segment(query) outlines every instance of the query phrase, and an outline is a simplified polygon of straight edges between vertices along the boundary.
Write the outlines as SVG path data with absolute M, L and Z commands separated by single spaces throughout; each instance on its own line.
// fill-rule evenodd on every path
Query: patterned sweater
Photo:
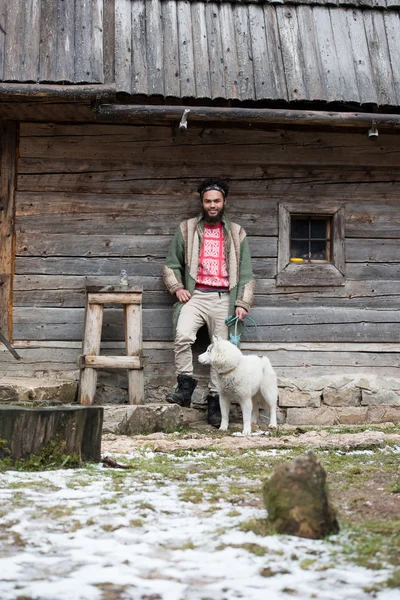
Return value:
M 166 287 L 171 294 L 175 294 L 177 290 L 183 287 L 193 294 L 195 287 L 204 226 L 202 214 L 181 223 L 177 229 L 169 250 L 163 270 L 163 276 Z M 225 254 L 229 280 L 230 303 L 229 316 L 235 315 L 235 307 L 243 307 L 248 311 L 253 304 L 255 282 L 252 271 L 250 253 L 246 233 L 240 225 L 231 222 L 225 214 L 223 217 Z M 177 321 L 183 305 L 178 302 L 174 306 L 173 322 L 175 331 Z

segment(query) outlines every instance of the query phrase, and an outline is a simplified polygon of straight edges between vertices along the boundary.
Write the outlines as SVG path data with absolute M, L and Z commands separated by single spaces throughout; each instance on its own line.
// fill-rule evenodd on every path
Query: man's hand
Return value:
M 182 303 L 186 303 L 189 299 L 190 301 L 191 296 L 190 292 L 185 289 L 182 288 L 176 291 L 176 296 L 179 302 Z
M 243 320 L 246 316 L 247 315 L 247 311 L 244 308 L 240 307 L 236 307 L 235 313 L 239 320 Z

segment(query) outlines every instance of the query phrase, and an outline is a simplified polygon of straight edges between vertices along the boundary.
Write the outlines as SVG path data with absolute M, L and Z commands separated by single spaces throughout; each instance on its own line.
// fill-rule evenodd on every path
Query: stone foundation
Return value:
M 400 423 L 400 379 L 390 378 L 384 379 L 373 376 L 353 376 L 326 376 L 318 378 L 301 378 L 295 380 L 279 379 L 278 424 L 327 426 L 336 425 L 356 425 L 391 422 Z M 50 402 L 54 404 L 71 404 L 76 400 L 77 390 L 77 381 L 67 377 L 52 379 L 46 377 L 28 378 L 17 377 L 0 379 L 0 403 L 12 404 L 21 403 Z M 114 408 L 119 421 L 129 419 L 127 411 L 134 412 L 138 408 L 127 406 L 127 392 L 125 388 L 105 384 L 100 382 L 97 389 L 95 404 Z M 198 420 L 205 420 L 205 396 L 207 392 L 204 382 L 200 382 L 195 392 L 192 407 L 197 411 L 191 411 Z M 146 403 L 165 406 L 164 400 L 166 392 L 171 388 L 162 386 L 156 387 L 146 387 Z M 233 422 L 241 422 L 241 412 L 238 405 L 232 405 L 231 418 Z M 154 427 L 165 430 L 171 427 L 171 422 L 165 422 L 162 417 L 155 419 Z M 270 415 L 265 411 L 260 411 L 260 423 L 268 425 Z M 182 416 L 175 415 L 175 421 L 183 425 Z M 139 410 L 134 418 L 139 420 Z M 173 414 L 169 411 L 168 418 Z M 121 415 L 125 410 L 126 416 Z

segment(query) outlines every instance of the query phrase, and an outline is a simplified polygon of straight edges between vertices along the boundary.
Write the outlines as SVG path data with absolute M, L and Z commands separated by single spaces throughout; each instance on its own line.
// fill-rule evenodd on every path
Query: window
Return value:
M 331 217 L 294 215 L 290 215 L 290 262 L 330 262 L 332 253 L 331 250 Z
M 305 204 L 284 204 L 279 205 L 279 230 L 277 286 L 329 286 L 344 285 L 345 262 L 344 245 L 344 206 L 321 203 Z

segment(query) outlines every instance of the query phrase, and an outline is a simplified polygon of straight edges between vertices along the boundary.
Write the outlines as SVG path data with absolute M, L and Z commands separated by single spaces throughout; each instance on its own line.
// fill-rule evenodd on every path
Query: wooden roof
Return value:
M 341 0 L 339 6 L 327 6 L 320 1 L 298 0 L 289 4 L 269 2 L 196 2 L 177 0 L 116 0 L 116 89 L 130 94 L 159 95 L 167 97 L 252 100 L 349 102 L 396 106 L 400 104 L 400 19 L 398 10 L 388 10 L 386 5 L 394 0 L 372 0 L 379 8 L 353 8 L 361 2 Z
M 116 91 L 131 95 L 156 96 L 160 98 L 290 102 L 297 101 L 314 101 L 363 104 L 400 107 L 400 0 L 271 0 L 201 1 L 185 0 L 0 0 L 0 81 L 13 82 L 87 84 L 116 83 Z

